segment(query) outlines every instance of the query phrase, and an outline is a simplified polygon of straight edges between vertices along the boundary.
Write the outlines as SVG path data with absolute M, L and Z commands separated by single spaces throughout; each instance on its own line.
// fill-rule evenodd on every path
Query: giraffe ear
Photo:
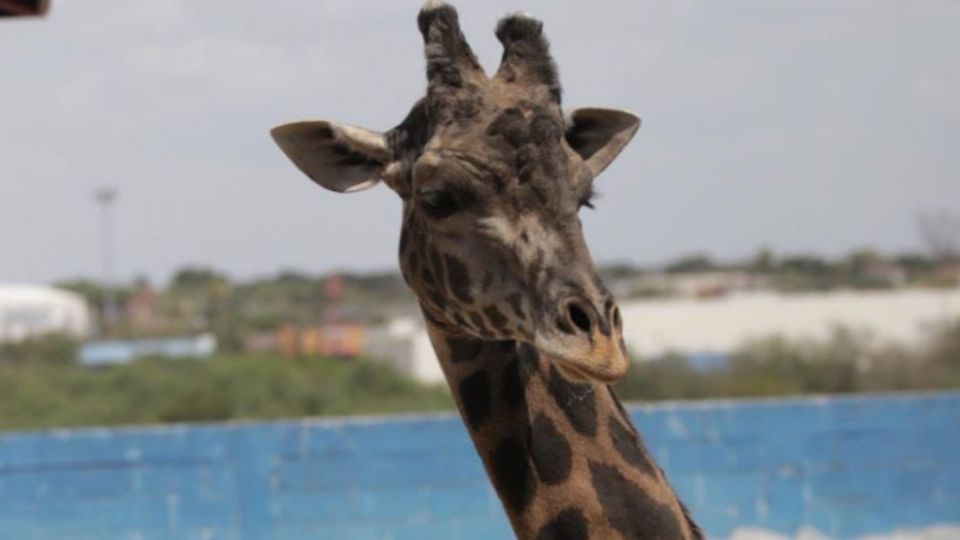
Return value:
M 570 147 L 580 155 L 595 177 L 601 173 L 612 162 L 631 139 L 641 124 L 640 118 L 626 111 L 612 109 L 580 108 L 570 112 L 565 138 Z
M 393 159 L 384 134 L 366 129 L 325 120 L 295 122 L 279 126 L 270 131 L 273 139 L 300 170 L 322 187 L 338 192 L 354 192 L 372 187 L 383 178 L 386 168 Z

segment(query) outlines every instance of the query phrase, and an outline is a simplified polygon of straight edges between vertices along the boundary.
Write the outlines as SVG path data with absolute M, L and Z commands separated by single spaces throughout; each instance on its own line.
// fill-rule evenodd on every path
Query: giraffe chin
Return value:
M 626 375 L 630 362 L 627 356 L 619 345 L 619 340 L 595 333 L 591 340 L 557 339 L 550 336 L 537 336 L 533 345 L 555 365 L 564 377 L 573 381 L 606 384 L 616 383 Z

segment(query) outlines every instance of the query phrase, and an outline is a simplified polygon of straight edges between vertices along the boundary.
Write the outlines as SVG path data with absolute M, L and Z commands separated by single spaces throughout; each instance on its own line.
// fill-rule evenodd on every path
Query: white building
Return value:
M 55 288 L 40 285 L 0 284 L 0 343 L 19 341 L 34 336 L 53 333 L 63 334 L 81 339 L 89 336 L 93 329 L 93 317 L 83 298 L 76 294 Z
M 686 354 L 713 353 L 730 353 L 749 339 L 777 335 L 792 338 L 826 339 L 836 327 L 865 332 L 881 341 L 912 345 L 923 342 L 936 324 L 960 319 L 960 289 L 895 289 L 879 291 L 840 291 L 784 294 L 771 292 L 735 294 L 713 299 L 678 298 L 632 301 L 621 304 L 625 340 L 630 350 L 645 358 L 671 352 Z
M 399 372 L 421 382 L 429 384 L 442 383 L 445 379 L 423 324 L 419 316 L 405 316 L 392 319 L 384 325 L 367 332 L 364 339 L 364 354 L 390 364 Z

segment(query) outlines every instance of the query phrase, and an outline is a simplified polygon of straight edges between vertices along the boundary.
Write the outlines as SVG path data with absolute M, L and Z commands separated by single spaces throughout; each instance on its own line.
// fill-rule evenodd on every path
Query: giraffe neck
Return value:
M 661 538 L 668 540 L 701 538 L 699 532 L 646 448 L 612 390 L 606 385 L 568 382 L 547 358 L 541 358 L 532 347 L 511 341 L 487 341 L 451 334 L 429 324 L 427 329 L 447 380 L 476 449 L 505 508 L 518 539 Z

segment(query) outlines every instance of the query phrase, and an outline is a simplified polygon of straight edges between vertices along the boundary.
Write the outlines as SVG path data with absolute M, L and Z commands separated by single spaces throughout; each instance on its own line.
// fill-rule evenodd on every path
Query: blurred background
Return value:
M 305 118 L 329 118 L 384 131 L 399 121 L 425 90 L 422 45 L 414 21 L 421 2 L 102 0 L 91 2 L 0 0 L 0 280 L 0 538 L 508 538 L 505 518 L 457 416 L 414 302 L 395 266 L 401 201 L 387 188 L 341 197 L 322 191 L 291 166 L 267 136 L 272 125 Z M 651 448 L 712 538 L 894 538 L 960 538 L 960 413 L 960 36 L 960 5 L 950 1 L 670 2 L 496 1 L 458 5 L 465 33 L 488 71 L 500 61 L 493 25 L 503 13 L 524 9 L 543 19 L 564 84 L 565 106 L 621 107 L 643 116 L 643 127 L 627 150 L 598 181 L 597 209 L 583 214 L 586 237 L 606 283 L 620 301 L 634 366 L 618 389 L 626 401 L 671 401 L 630 407 Z

